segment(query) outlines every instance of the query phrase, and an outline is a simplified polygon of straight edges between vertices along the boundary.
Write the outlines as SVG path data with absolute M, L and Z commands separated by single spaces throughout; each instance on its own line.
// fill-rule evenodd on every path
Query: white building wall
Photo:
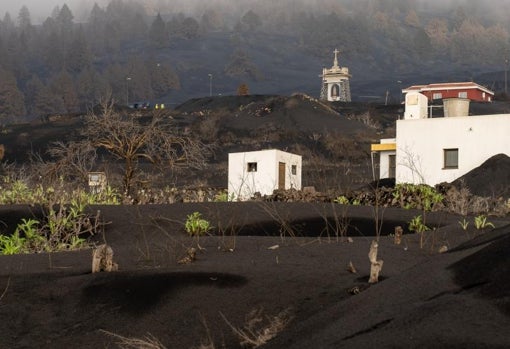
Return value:
M 460 177 L 480 165 L 486 160 L 496 154 L 503 153 L 510 156 L 510 114 L 472 116 L 445 118 L 435 118 L 411 120 L 398 120 L 396 138 L 397 147 L 396 158 L 396 183 L 422 183 L 433 185 L 443 182 L 450 182 Z M 444 149 L 454 149 L 458 147 L 458 169 L 444 169 Z
M 390 176 L 389 175 L 390 155 L 396 155 L 396 151 L 394 150 L 387 150 L 385 151 L 380 151 L 379 154 L 379 177 L 380 179 L 385 178 L 389 178 Z M 396 139 L 394 138 L 391 138 L 387 139 L 381 139 L 379 143 L 384 144 L 396 143 Z
M 379 171 L 379 177 L 380 179 L 385 178 L 389 178 L 389 166 L 390 162 L 389 159 L 390 155 L 395 155 L 396 151 L 381 151 L 379 155 L 379 162 L 380 166 Z
M 302 184 L 301 185 L 302 171 L 302 157 L 291 153 L 276 150 L 276 165 L 275 167 L 276 171 L 275 175 L 276 183 L 278 183 L 279 169 L 279 162 L 285 163 L 286 168 L 285 171 L 285 189 L 292 189 L 301 190 Z M 292 168 L 293 164 L 297 170 L 295 174 L 292 173 Z
M 230 199 L 235 200 L 249 200 L 257 191 L 263 195 L 271 194 L 278 186 L 279 162 L 286 163 L 285 180 L 285 189 L 294 188 L 300 190 L 301 186 L 302 160 L 301 156 L 273 149 L 274 150 L 266 150 L 249 152 L 229 153 L 228 170 L 228 194 Z M 248 163 L 257 163 L 257 172 L 248 172 Z M 296 174 L 292 175 L 292 165 L 296 165 Z
M 426 96 L 418 92 L 410 92 L 405 95 L 405 103 L 404 120 L 428 118 L 427 112 L 428 100 Z

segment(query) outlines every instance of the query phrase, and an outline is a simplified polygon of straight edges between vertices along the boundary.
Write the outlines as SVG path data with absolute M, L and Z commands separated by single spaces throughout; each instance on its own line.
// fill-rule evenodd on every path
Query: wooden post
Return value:
M 382 269 L 383 265 L 383 260 L 377 260 L 378 248 L 378 242 L 374 239 L 371 244 L 370 249 L 368 255 L 369 260 L 371 264 L 369 283 L 377 283 L 378 281 L 379 274 Z
M 401 243 L 403 232 L 403 228 L 400 226 L 396 226 L 394 230 L 394 244 L 398 245 L 402 244 Z

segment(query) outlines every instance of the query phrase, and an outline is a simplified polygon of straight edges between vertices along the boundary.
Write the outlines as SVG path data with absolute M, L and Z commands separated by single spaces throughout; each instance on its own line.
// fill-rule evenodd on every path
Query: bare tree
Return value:
M 49 168 L 50 174 L 57 178 L 61 177 L 66 178 L 79 178 L 82 182 L 86 182 L 88 178 L 88 174 L 94 167 L 97 156 L 96 150 L 89 140 L 85 140 L 80 142 L 74 142 L 65 143 L 61 141 L 55 142 L 48 150 L 48 154 L 56 160 L 54 161 Z
M 125 193 L 129 193 L 139 170 L 139 162 L 144 161 L 160 167 L 173 167 L 182 165 L 194 168 L 201 168 L 205 166 L 207 157 L 211 151 L 211 147 L 186 135 L 172 122 L 172 118 L 163 110 L 151 112 L 142 117 L 133 113 L 115 111 L 112 99 L 101 102 L 101 113 L 91 113 L 87 116 L 84 134 L 95 147 L 105 149 L 116 158 L 124 162 L 123 184 Z

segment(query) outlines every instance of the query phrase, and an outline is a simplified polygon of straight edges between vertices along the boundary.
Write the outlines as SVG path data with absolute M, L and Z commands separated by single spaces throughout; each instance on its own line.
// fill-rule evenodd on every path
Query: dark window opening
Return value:
M 249 162 L 247 165 L 247 171 L 250 172 L 257 172 L 257 162 Z
M 396 176 L 396 155 L 392 155 L 394 154 L 390 155 L 389 154 L 389 159 L 388 174 L 388 178 L 395 178 Z
M 297 165 L 292 165 L 291 167 L 291 171 L 292 175 L 296 175 L 297 173 Z
M 447 169 L 457 169 L 458 167 L 458 149 L 444 149 L 444 168 Z

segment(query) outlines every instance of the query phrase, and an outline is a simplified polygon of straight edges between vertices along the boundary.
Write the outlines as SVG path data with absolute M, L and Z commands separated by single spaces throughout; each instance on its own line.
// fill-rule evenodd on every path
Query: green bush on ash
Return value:
M 203 248 L 200 246 L 199 241 L 200 236 L 207 234 L 212 228 L 209 221 L 203 219 L 201 213 L 197 212 L 193 212 L 192 214 L 188 215 L 184 227 L 188 235 L 192 236 L 194 239 L 198 248 L 202 250 Z
M 42 220 L 32 219 L 22 219 L 11 236 L 0 235 L 0 254 L 7 254 L 36 253 L 47 252 L 55 252 L 82 249 L 88 246 L 85 236 L 94 235 L 101 226 L 99 210 L 95 216 L 91 216 L 85 212 L 86 205 L 77 201 L 68 206 L 64 205 L 51 205 L 47 212 Z
M 396 185 L 392 193 L 394 202 L 399 204 L 401 208 L 410 209 L 420 209 L 426 211 L 431 211 L 437 208 L 438 205 L 443 202 L 444 196 L 441 194 L 434 188 L 424 184 L 417 185 L 408 183 L 402 183 Z

